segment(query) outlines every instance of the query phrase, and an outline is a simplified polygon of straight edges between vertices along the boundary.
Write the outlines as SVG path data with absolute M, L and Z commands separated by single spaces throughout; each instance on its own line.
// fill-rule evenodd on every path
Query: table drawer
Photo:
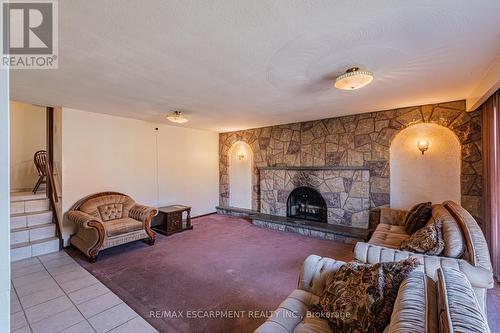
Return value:
M 182 212 L 176 212 L 174 213 L 168 214 L 167 221 L 167 232 L 176 231 L 182 229 Z

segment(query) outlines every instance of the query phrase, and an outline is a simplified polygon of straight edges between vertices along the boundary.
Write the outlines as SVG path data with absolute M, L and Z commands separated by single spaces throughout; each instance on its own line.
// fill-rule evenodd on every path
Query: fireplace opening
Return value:
M 319 192 L 312 188 L 308 187 L 298 187 L 291 192 L 287 201 L 287 216 L 290 217 L 319 222 L 327 223 L 327 207 L 325 201 Z

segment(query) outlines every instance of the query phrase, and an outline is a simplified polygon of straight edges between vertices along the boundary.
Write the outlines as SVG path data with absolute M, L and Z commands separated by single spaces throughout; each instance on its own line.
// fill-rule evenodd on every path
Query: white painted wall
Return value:
M 394 139 L 390 148 L 390 163 L 391 177 L 390 182 L 391 208 L 408 209 L 418 202 L 430 201 L 434 203 L 439 203 L 445 200 L 453 200 L 459 203 L 461 201 L 460 190 L 461 147 L 458 139 L 452 131 L 444 127 L 434 124 L 418 124 L 409 127 L 400 132 Z M 429 141 L 429 148 L 423 156 L 417 147 L 417 142 L 423 139 Z
M 229 191 L 230 195 L 230 206 L 241 208 L 252 209 L 252 176 L 253 154 L 251 148 L 247 143 L 239 141 L 233 144 L 229 156 L 230 159 L 229 164 L 229 183 L 230 187 Z M 244 158 L 240 160 L 237 155 L 241 152 L 244 154 Z
M 62 116 L 62 209 L 65 213 L 76 201 L 85 196 L 97 192 L 111 190 L 126 193 L 140 203 L 156 206 L 160 206 L 178 203 L 192 206 L 192 216 L 214 212 L 218 201 L 218 134 L 214 132 L 177 127 L 131 119 L 63 108 Z M 66 240 L 74 228 L 65 220 L 64 235 Z M 158 141 L 158 155 L 155 149 Z
M 0 332 L 10 332 L 10 238 L 10 222 L 9 203 L 10 201 L 9 192 L 9 96 L 8 71 L 4 69 L 0 69 L 0 222 L 0 252 Z
M 12 190 L 16 190 L 29 189 L 33 188 L 38 178 L 38 174 L 35 166 L 33 162 L 33 156 L 36 151 L 45 149 L 46 145 L 46 115 L 44 107 L 36 106 L 29 104 L 10 101 L 10 184 Z

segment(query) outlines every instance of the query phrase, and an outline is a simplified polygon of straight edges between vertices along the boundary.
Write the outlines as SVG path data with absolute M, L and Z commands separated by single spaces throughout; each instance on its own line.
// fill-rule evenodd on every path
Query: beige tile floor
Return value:
M 42 333 L 61 332 L 82 333 L 86 332 L 99 333 L 110 332 L 115 333 L 136 332 L 147 333 L 157 331 L 106 287 L 71 258 L 62 251 L 11 263 L 11 332 L 21 333 Z

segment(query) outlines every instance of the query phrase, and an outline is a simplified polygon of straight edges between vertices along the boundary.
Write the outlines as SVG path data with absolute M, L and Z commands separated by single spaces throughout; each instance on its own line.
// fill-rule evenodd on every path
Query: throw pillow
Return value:
M 425 254 L 430 255 L 439 255 L 443 252 L 444 248 L 444 242 L 442 234 L 442 221 L 431 218 L 427 224 L 427 225 L 417 231 L 412 235 L 401 243 L 400 248 L 402 250 Z
M 319 303 L 311 308 L 314 317 L 320 317 L 328 320 L 333 332 L 381 333 L 389 323 L 396 297 L 401 283 L 418 264 L 417 258 L 409 258 L 402 261 L 372 264 L 348 263 L 344 265 L 327 279 L 326 285 L 322 295 L 320 296 Z
M 407 215 L 404 226 L 407 234 L 411 235 L 419 229 L 426 225 L 426 224 L 432 215 L 432 202 L 421 203 L 417 204 L 411 208 Z

